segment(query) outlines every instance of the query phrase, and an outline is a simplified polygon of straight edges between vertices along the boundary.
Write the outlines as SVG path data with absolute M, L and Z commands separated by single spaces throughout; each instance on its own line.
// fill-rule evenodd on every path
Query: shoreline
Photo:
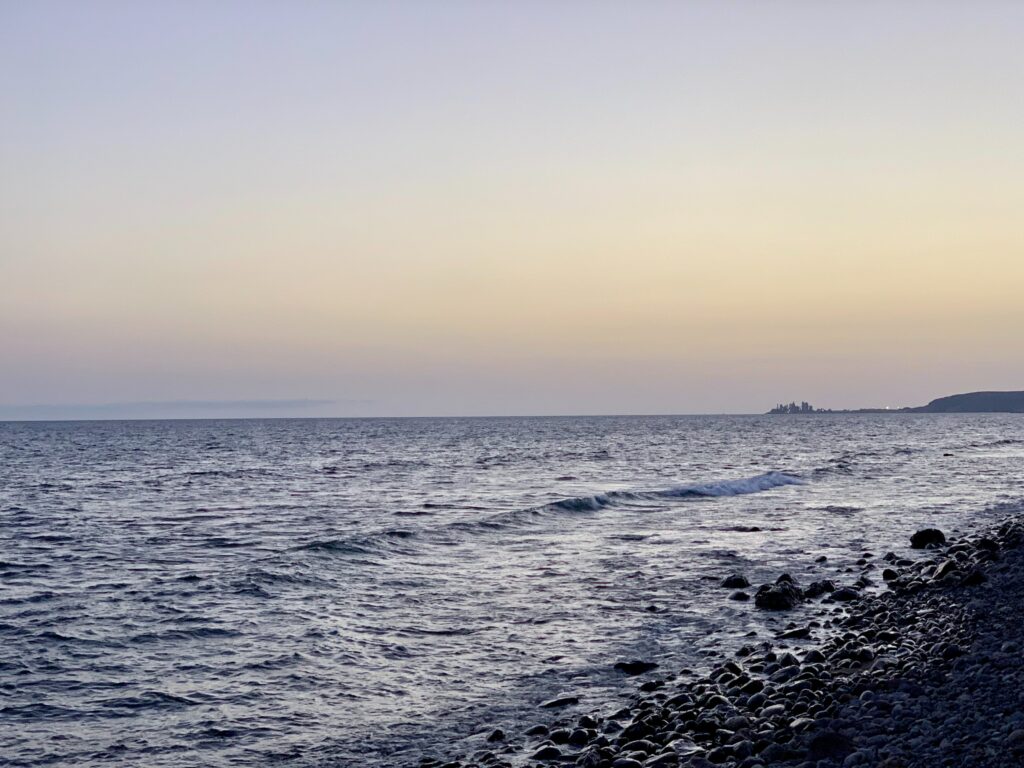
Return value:
M 809 603 L 816 613 L 809 621 L 790 622 L 771 641 L 758 637 L 700 677 L 688 680 L 639 660 L 625 663 L 641 683 L 626 705 L 609 716 L 593 711 L 509 735 L 496 728 L 480 749 L 456 759 L 422 758 L 420 768 L 499 768 L 567 766 L 586 768 L 666 768 L 670 766 L 744 768 L 815 768 L 961 766 L 1004 768 L 1024 763 L 1024 515 L 1015 515 L 948 542 L 940 533 L 914 533 L 921 555 L 913 559 L 888 555 L 866 557 L 857 581 L 846 587 L 824 581 L 801 586 L 785 573 L 753 594 L 756 610 L 772 610 L 783 619 L 788 608 Z M 875 580 L 888 585 L 888 590 L 872 594 L 860 591 Z M 567 700 L 544 703 L 549 710 L 576 703 Z

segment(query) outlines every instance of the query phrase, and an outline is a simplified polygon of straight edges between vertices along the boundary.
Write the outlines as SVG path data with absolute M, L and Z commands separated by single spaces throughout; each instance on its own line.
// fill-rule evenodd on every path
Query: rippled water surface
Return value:
M 717 581 L 739 570 L 755 582 L 788 570 L 800 578 L 837 577 L 865 550 L 902 549 L 912 528 L 927 523 L 952 531 L 1019 505 L 1024 495 L 1024 417 L 1007 415 L 893 415 L 791 417 L 687 417 L 0 423 L 0 763 L 15 765 L 400 765 L 459 746 L 474 747 L 488 726 L 511 729 L 540 720 L 537 703 L 565 691 L 580 695 L 582 708 L 614 703 L 632 684 L 610 668 L 622 658 L 651 657 L 669 666 L 699 668 L 706 655 L 769 622 L 748 604 L 730 603 Z

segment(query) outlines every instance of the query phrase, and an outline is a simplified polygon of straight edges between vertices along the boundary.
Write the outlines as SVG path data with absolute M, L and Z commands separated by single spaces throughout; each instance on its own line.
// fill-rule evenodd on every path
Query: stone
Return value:
M 741 591 L 735 591 L 729 595 L 729 599 L 731 600 L 740 602 L 749 601 L 750 596 L 747 592 Z
M 492 743 L 495 742 L 504 741 L 506 738 L 504 731 L 500 729 L 496 729 L 487 737 L 487 741 Z
M 942 656 L 946 660 L 951 660 L 964 655 L 963 649 L 958 645 L 954 643 L 951 643 L 943 649 Z
M 804 597 L 810 599 L 816 598 L 824 594 L 833 592 L 836 588 L 835 582 L 829 580 L 820 580 L 811 583 L 804 591 Z
M 801 601 L 802 597 L 799 587 L 795 586 L 791 581 L 781 581 L 773 585 L 762 585 L 755 595 L 755 605 L 759 608 L 770 610 L 788 610 L 793 608 Z
M 658 668 L 658 664 L 653 662 L 638 660 L 619 662 L 614 665 L 615 669 L 632 676 L 639 675 L 652 670 Z
M 999 544 L 990 538 L 984 537 L 975 542 L 975 547 L 979 550 L 986 551 L 992 553 L 998 552 L 999 548 Z
M 741 589 L 750 586 L 749 581 L 742 575 L 736 573 L 725 578 L 721 583 L 722 587 L 733 589 Z
M 714 764 L 721 764 L 727 762 L 732 756 L 732 751 L 727 747 L 721 746 L 713 749 L 707 754 L 707 760 Z
M 957 562 L 952 559 L 947 559 L 938 565 L 932 575 L 933 580 L 940 580 L 957 569 Z
M 577 728 L 571 732 L 569 739 L 569 743 L 574 746 L 580 747 L 586 744 L 590 741 L 590 733 L 586 730 L 582 728 Z
M 759 693 L 764 689 L 765 685 L 763 681 L 759 679 L 753 679 L 747 683 L 741 688 L 741 692 L 748 695 L 751 695 Z
M 897 572 L 889 568 L 887 568 L 882 571 L 882 577 L 884 581 L 891 581 L 896 579 L 900 576 Z
M 549 745 L 540 748 L 531 755 L 531 759 L 540 760 L 555 760 L 560 758 L 562 754 L 561 750 L 557 746 Z
M 674 753 L 664 753 L 650 758 L 643 763 L 643 768 L 676 768 L 679 764 L 679 756 Z
M 725 720 L 724 727 L 729 730 L 734 732 L 749 727 L 749 721 L 747 717 L 740 715 L 735 715 Z
M 576 696 L 563 696 L 543 702 L 540 707 L 545 709 L 560 708 L 577 704 L 579 703 L 579 698 Z
M 911 538 L 911 547 L 915 549 L 921 549 L 937 547 L 945 544 L 946 540 L 945 536 L 941 530 L 933 528 L 929 528 L 916 531 Z
M 626 753 L 639 752 L 643 752 L 647 754 L 652 754 L 658 750 L 658 745 L 651 741 L 644 739 L 638 739 L 626 743 L 621 748 L 622 752 Z

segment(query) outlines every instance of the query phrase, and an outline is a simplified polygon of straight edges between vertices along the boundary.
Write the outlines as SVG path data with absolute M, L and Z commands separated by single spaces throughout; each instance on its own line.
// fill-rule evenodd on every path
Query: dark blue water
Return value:
M 652 657 L 669 666 L 699 666 L 746 631 L 767 631 L 766 618 L 749 606 L 727 601 L 717 579 L 739 569 L 755 581 L 788 570 L 802 577 L 838 577 L 862 552 L 904 548 L 909 530 L 926 523 L 952 530 L 988 518 L 1024 499 L 1024 416 L 821 415 L 810 417 L 703 417 L 27 423 L 0 423 L 0 762 L 12 765 L 398 765 L 451 748 L 474 746 L 488 726 L 511 728 L 538 720 L 537 702 L 566 691 L 581 695 L 583 707 L 613 704 L 629 685 L 610 666 L 622 657 Z

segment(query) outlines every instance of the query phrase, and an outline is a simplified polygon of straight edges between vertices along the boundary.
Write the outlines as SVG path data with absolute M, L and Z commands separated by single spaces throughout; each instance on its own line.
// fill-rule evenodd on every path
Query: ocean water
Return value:
M 933 524 L 951 533 L 1020 507 L 1024 496 L 1024 417 L 1009 415 L 835 415 L 800 417 L 677 417 L 0 423 L 0 764 L 16 766 L 402 765 L 476 746 L 493 726 L 512 731 L 548 718 L 537 703 L 565 692 L 580 696 L 582 709 L 616 705 L 636 683 L 611 669 L 619 659 L 651 658 L 666 667 L 700 669 L 751 631 L 768 634 L 779 619 L 730 600 L 717 582 L 732 572 L 744 572 L 755 585 L 786 570 L 801 580 L 856 578 L 848 569 L 865 552 L 905 551 L 913 528 Z

